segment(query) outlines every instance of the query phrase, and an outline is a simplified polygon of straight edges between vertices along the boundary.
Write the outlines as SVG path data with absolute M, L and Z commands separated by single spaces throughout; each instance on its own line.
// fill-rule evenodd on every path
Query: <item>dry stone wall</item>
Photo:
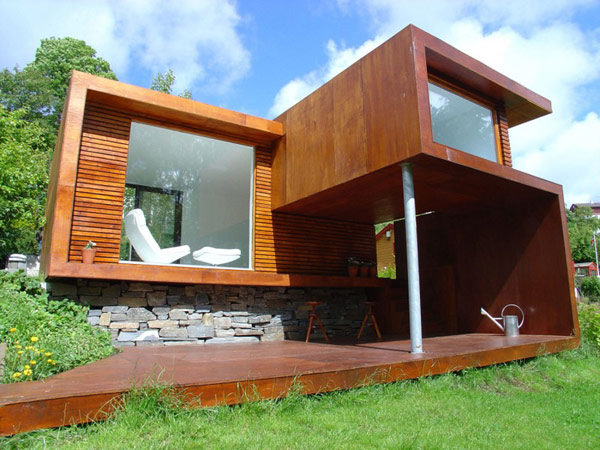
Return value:
M 51 298 L 67 298 L 89 306 L 88 323 L 111 332 L 114 346 L 144 345 L 209 344 L 269 341 L 288 339 L 305 339 L 310 311 L 307 301 L 318 300 L 323 302 L 318 311 L 329 337 L 356 335 L 366 312 L 366 294 L 363 288 L 286 288 L 208 285 L 174 285 L 128 282 L 117 282 L 86 280 L 53 280 L 47 285 Z M 317 339 L 323 335 L 315 328 L 311 336 Z

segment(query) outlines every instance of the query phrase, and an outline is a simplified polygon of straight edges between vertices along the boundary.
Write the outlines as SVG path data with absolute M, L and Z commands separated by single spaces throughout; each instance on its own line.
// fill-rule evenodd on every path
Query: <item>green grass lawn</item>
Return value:
M 298 448 L 486 448 L 569 449 L 600 448 L 600 358 L 588 351 L 579 350 L 493 367 L 466 370 L 459 373 L 308 397 L 296 395 L 284 400 L 249 403 L 241 406 L 191 410 L 177 406 L 177 400 L 154 391 L 139 391 L 130 395 L 124 408 L 107 422 L 29 433 L 0 441 L 0 448 L 78 448 L 84 449 L 127 448 L 215 448 L 263 449 Z

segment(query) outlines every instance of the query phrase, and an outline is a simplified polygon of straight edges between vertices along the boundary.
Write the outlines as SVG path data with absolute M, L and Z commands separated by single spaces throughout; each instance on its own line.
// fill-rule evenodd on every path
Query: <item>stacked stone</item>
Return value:
M 106 306 L 100 309 L 93 308 L 88 311 L 88 323 L 110 332 L 115 346 L 162 344 L 166 345 L 185 344 L 206 344 L 267 341 L 283 339 L 283 328 L 280 317 L 262 314 L 253 314 L 243 311 L 232 312 L 228 311 L 211 312 L 206 308 L 178 304 L 176 307 L 154 307 L 150 309 L 139 307 L 117 306 Z
M 204 344 L 265 341 L 289 339 L 303 339 L 306 335 L 310 307 L 305 302 L 317 299 L 323 303 L 317 310 L 329 336 L 355 336 L 366 311 L 364 304 L 366 296 L 363 288 L 295 288 L 207 285 L 190 285 L 186 286 L 130 282 L 114 282 L 90 280 L 56 280 L 47 284 L 52 298 L 57 299 L 67 298 L 89 306 L 88 322 L 111 332 L 115 345 L 190 344 Z M 313 330 L 312 338 L 318 339 L 321 330 Z

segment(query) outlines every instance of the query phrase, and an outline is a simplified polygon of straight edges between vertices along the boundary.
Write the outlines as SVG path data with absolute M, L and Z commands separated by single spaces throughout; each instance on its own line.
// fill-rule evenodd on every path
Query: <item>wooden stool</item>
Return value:
M 374 326 L 378 339 L 379 340 L 383 339 L 380 333 L 376 319 L 372 309 L 376 302 L 367 301 L 365 304 L 368 305 L 368 311 L 365 316 L 360 329 L 357 339 L 360 339 L 362 333 L 366 324 L 369 319 L 371 320 Z
M 316 318 L 317 322 L 324 335 L 326 342 L 329 343 L 329 339 L 324 327 L 318 314 L 316 311 L 316 306 L 322 305 L 322 302 L 316 301 L 309 301 L 305 303 L 313 308 L 310 313 L 308 328 L 305 342 L 309 342 L 310 335 L 313 327 L 315 326 L 314 319 Z

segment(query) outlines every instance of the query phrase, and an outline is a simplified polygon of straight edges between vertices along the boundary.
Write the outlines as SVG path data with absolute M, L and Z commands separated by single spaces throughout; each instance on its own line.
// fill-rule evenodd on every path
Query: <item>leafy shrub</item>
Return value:
M 579 318 L 581 334 L 582 336 L 595 350 L 600 351 L 600 304 L 585 304 L 583 303 L 579 305 Z
M 1 273 L 0 278 L 0 341 L 8 343 L 3 382 L 38 380 L 111 355 L 114 351 L 110 339 L 110 334 L 90 326 L 87 322 L 87 307 L 76 304 L 68 300 L 50 300 L 41 287 L 38 279 L 25 276 L 21 273 L 11 274 Z
M 579 287 L 583 295 L 583 296 L 587 297 L 589 301 L 596 302 L 600 302 L 600 278 L 595 276 L 585 277 L 578 281 Z

